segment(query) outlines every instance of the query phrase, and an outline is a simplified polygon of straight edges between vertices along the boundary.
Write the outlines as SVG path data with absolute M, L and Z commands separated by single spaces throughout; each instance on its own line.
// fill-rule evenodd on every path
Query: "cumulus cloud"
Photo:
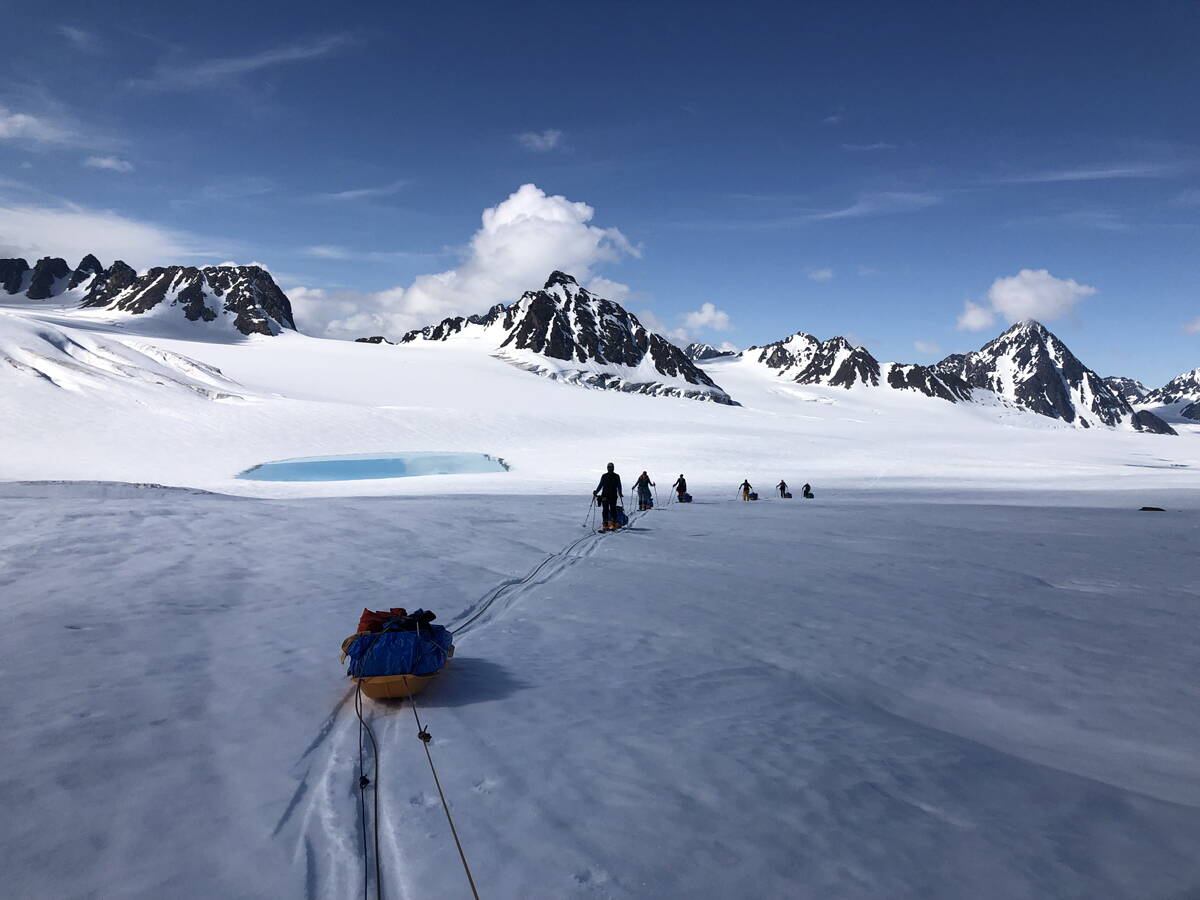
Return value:
M 806 276 L 810 279 L 819 282 L 827 282 L 833 279 L 834 275 L 834 271 L 830 268 L 822 268 L 820 269 L 810 270 Z
M 31 260 L 46 255 L 63 257 L 73 262 L 90 252 L 107 263 L 119 258 L 136 267 L 168 264 L 198 257 L 219 258 L 229 252 L 206 244 L 194 235 L 126 217 L 110 210 L 96 210 L 72 204 L 57 206 L 10 205 L 0 200 L 0 257 L 23 257 Z
M 1045 269 L 1037 270 L 1022 269 L 1017 275 L 995 279 L 985 298 L 987 306 L 967 301 L 958 321 L 959 330 L 981 330 L 991 326 L 996 316 L 1012 322 L 1034 319 L 1049 321 L 1060 319 L 1071 313 L 1081 300 L 1096 293 L 1095 287 L 1080 284 L 1072 279 L 1058 279 Z
M 517 135 L 516 139 L 525 149 L 535 152 L 548 152 L 560 146 L 563 135 L 562 130 L 548 129 L 541 132 L 525 132 Z
M 560 195 L 549 195 L 533 184 L 525 184 L 496 206 L 483 211 L 480 226 L 465 249 L 462 264 L 448 271 L 418 276 L 411 284 L 376 292 L 327 291 L 292 287 L 288 293 L 298 292 L 298 321 L 304 331 L 336 337 L 358 337 L 366 333 L 394 335 L 435 322 L 447 316 L 481 312 L 495 303 L 513 301 L 526 290 L 540 287 L 549 273 L 557 268 L 573 275 L 583 284 L 589 282 L 597 265 L 640 253 L 617 228 L 591 225 L 595 210 L 585 203 L 571 201 Z
M 726 331 L 732 328 L 730 318 L 727 313 L 716 308 L 712 302 L 704 302 L 698 310 L 684 314 L 683 319 L 685 328 L 694 331 L 706 329 L 717 331 Z
M 586 285 L 587 289 L 598 296 L 620 303 L 624 303 L 629 300 L 635 298 L 635 294 L 628 285 L 596 275 Z
M 921 341 L 919 340 L 914 342 L 914 347 L 917 352 L 929 355 L 938 355 L 941 351 L 940 346 L 936 342 Z
M 83 161 L 82 165 L 86 167 L 125 173 L 133 171 L 135 167 L 131 162 L 114 156 L 89 156 Z
M 958 330 L 975 331 L 980 331 L 991 327 L 996 319 L 994 313 L 989 309 L 968 299 L 964 304 L 964 309 L 958 318 L 956 325 Z
M 638 320 L 648 329 L 678 344 L 691 343 L 691 336 L 685 328 L 673 328 L 663 321 L 652 311 L 647 309 L 637 313 Z

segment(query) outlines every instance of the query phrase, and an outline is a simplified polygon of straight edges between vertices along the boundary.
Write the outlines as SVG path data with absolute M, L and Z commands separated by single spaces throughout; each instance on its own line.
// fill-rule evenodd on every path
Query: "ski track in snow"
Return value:
M 357 804 L 348 806 L 346 784 L 350 784 L 349 798 L 356 800 L 358 718 L 353 712 L 354 690 L 350 690 L 340 699 L 296 764 L 305 766 L 298 786 L 272 835 L 278 835 L 303 806 L 293 858 L 303 859 L 306 870 L 306 899 L 313 900 L 324 897 L 352 896 L 362 882 L 361 817 Z M 600 535 L 588 525 L 589 531 L 543 559 L 523 577 L 503 581 L 462 612 L 456 622 L 446 624 L 458 641 L 472 631 L 489 625 L 518 603 L 525 591 L 548 584 L 570 567 L 592 556 L 601 541 L 618 535 Z M 385 789 L 386 800 L 381 796 L 380 815 L 381 857 L 388 862 L 383 881 L 392 895 L 399 884 L 401 898 L 424 896 L 422 890 L 404 877 L 403 825 L 412 825 L 392 808 L 402 801 L 399 791 Z M 416 724 L 406 701 L 373 702 L 364 697 L 364 716 L 375 731 L 379 746 L 401 749 L 415 736 Z M 435 790 L 419 790 L 405 801 L 411 806 L 422 810 L 440 806 Z M 314 850 L 313 830 L 341 853 L 322 864 Z M 372 792 L 381 788 L 376 784 L 368 790 L 368 832 L 373 821 Z M 651 511 L 631 513 L 626 532 Z M 370 774 L 372 761 L 369 739 L 366 743 L 364 765 Z M 373 886 L 374 848 L 370 843 L 368 862 Z M 490 789 L 486 777 L 471 788 L 478 792 Z M 423 766 L 414 772 L 416 782 L 427 774 Z M 353 833 L 355 843 L 347 847 L 345 836 Z

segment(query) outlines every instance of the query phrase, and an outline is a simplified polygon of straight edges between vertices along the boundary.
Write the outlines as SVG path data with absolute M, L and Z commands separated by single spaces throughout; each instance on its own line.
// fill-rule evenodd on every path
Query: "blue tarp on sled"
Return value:
M 419 631 L 387 631 L 360 634 L 344 650 L 351 661 L 347 674 L 355 678 L 406 674 L 417 675 L 430 675 L 442 669 L 453 646 L 452 636 L 446 628 L 432 623 L 421 627 Z

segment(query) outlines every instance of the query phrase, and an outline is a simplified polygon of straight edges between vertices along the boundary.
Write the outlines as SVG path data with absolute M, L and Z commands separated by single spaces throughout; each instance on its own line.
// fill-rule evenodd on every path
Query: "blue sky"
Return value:
M 18 3 L 5 12 L 9 41 L 0 69 L 0 252 L 73 255 L 86 248 L 139 265 L 262 260 L 292 296 L 308 330 L 342 336 L 399 329 L 516 297 L 553 259 L 674 335 L 746 346 L 800 330 L 861 341 L 882 359 L 922 362 L 978 346 L 1021 312 L 1038 312 L 1091 367 L 1158 383 L 1200 364 L 1200 9 L 1192 2 L 1005 4 L 982 10 L 962 4 L 637 3 L 371 4 L 259 3 L 183 5 L 130 1 L 108 10 L 86 3 Z

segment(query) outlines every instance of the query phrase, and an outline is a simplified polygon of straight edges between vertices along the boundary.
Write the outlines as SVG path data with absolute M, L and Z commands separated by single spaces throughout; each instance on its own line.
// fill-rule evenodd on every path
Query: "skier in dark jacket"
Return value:
M 687 493 L 687 482 L 682 472 L 673 486 L 677 494 L 680 495 Z
M 785 480 L 781 480 L 777 486 L 781 498 L 785 498 L 787 495 L 787 485 Z
M 614 471 L 614 464 L 610 462 L 607 466 L 607 470 L 601 477 L 598 485 L 592 496 L 600 498 L 602 506 L 603 526 L 602 530 L 607 531 L 615 530 L 620 527 L 616 522 L 615 512 L 618 505 L 619 498 L 623 498 L 623 491 L 620 476 Z
M 740 486 L 742 493 L 742 499 L 745 501 L 749 501 L 752 488 L 747 478 Z
M 653 505 L 650 487 L 655 487 L 655 483 L 650 480 L 646 471 L 644 470 L 635 482 L 635 489 L 637 490 L 639 498 L 639 508 L 643 510 L 651 508 Z

